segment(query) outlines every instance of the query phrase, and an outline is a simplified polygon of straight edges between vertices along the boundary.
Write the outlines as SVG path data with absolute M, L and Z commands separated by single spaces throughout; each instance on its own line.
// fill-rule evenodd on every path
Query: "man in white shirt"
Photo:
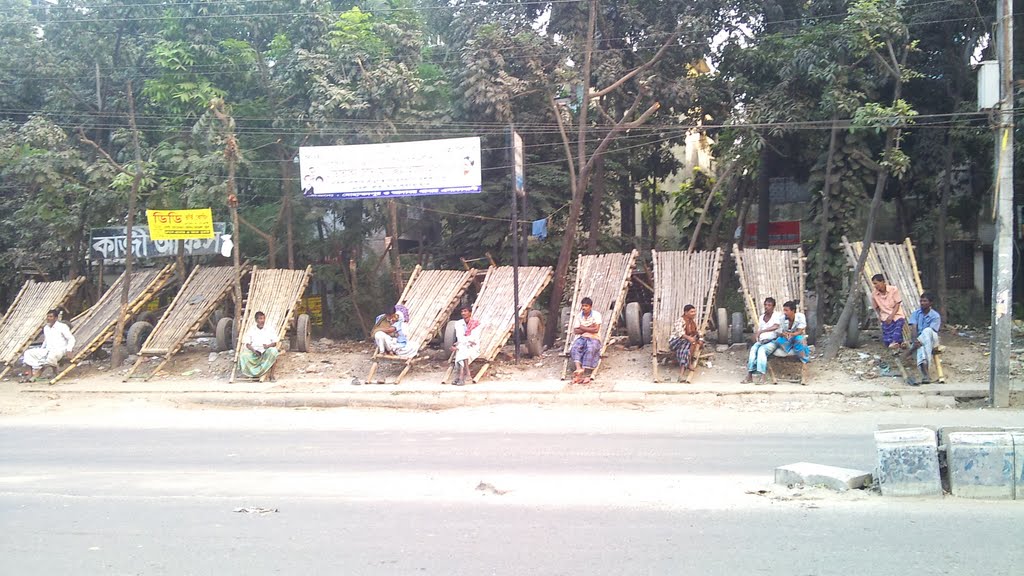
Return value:
M 244 375 L 253 378 L 258 378 L 266 374 L 270 381 L 275 381 L 274 370 L 277 359 L 281 352 L 279 346 L 279 338 L 274 329 L 266 326 L 266 316 L 261 310 L 254 315 L 255 324 L 249 327 L 245 335 L 241 352 L 238 359 L 238 367 Z
M 600 338 L 600 332 L 602 320 L 600 313 L 594 310 L 592 299 L 584 296 L 581 300 L 581 311 L 573 321 L 573 333 L 577 336 L 570 349 L 570 357 L 575 366 L 573 384 L 590 384 L 590 378 L 585 376 L 585 369 L 595 370 L 599 363 L 602 344 Z
M 47 312 L 46 319 L 43 329 L 43 347 L 27 349 L 23 360 L 25 364 L 31 368 L 31 376 L 33 380 L 38 379 L 43 367 L 52 367 L 56 373 L 59 361 L 67 354 L 71 353 L 75 345 L 75 339 L 68 325 L 58 320 L 62 313 L 60 309 L 54 309 Z

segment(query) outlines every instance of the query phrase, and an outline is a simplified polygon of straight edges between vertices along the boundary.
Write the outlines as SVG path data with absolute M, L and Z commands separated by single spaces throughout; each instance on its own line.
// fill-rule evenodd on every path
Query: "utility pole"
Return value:
M 1000 103 L 995 141 L 996 177 L 993 211 L 995 222 L 995 235 L 993 259 L 991 352 L 990 361 L 990 406 L 995 407 L 1009 407 L 1009 372 L 1012 318 L 1013 202 L 1014 195 L 1013 176 L 1014 149 L 1013 130 L 1014 124 L 1013 113 L 1014 103 L 1013 80 L 1013 28 L 1012 24 L 1013 0 L 1000 0 L 997 4 L 997 22 L 996 45 L 1000 71 L 999 91 Z

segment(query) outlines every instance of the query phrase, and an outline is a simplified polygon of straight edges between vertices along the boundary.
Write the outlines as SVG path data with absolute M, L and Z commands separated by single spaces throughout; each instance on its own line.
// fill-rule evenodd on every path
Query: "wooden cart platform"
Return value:
M 273 328 L 279 338 L 283 341 L 285 335 L 292 326 L 295 313 L 312 275 L 312 267 L 308 266 L 302 270 L 274 269 L 253 269 L 242 321 L 235 344 L 235 360 L 229 382 L 234 382 L 238 364 L 237 360 L 243 348 L 243 343 L 249 327 L 255 323 L 255 314 L 262 311 L 266 317 L 265 326 Z M 258 379 L 265 382 L 267 372 Z M 299 326 L 303 331 L 308 330 L 308 326 Z
M 91 308 L 73 320 L 72 333 L 76 340 L 74 349 L 67 357 L 70 363 L 66 368 L 49 381 L 50 385 L 56 383 L 112 337 L 120 316 L 121 308 L 121 299 L 125 274 L 121 275 Z M 127 321 L 141 310 L 145 304 L 170 283 L 174 275 L 174 264 L 169 264 L 162 268 L 146 269 L 132 272 L 129 289 L 128 306 L 124 320 Z
M 514 279 L 512 266 L 489 267 L 473 308 L 473 317 L 480 322 L 481 335 L 479 360 L 483 360 L 484 364 L 473 378 L 473 382 L 479 382 L 511 335 L 515 326 L 512 312 L 514 299 L 513 292 Z M 518 267 L 519 289 L 519 309 L 516 317 L 520 324 L 526 321 L 530 306 L 551 281 L 553 274 L 552 267 Z M 447 382 L 453 372 L 453 365 L 450 365 L 442 381 Z
M 601 351 L 598 366 L 592 370 L 590 377 L 595 378 L 610 341 L 610 336 L 622 313 L 629 284 L 636 262 L 638 252 L 634 250 L 626 254 L 579 255 L 577 263 L 576 278 L 570 313 L 570 318 L 566 328 L 565 341 L 562 354 L 566 356 L 561 379 L 566 379 L 571 367 L 570 349 L 576 337 L 573 331 L 579 322 L 582 298 L 589 297 L 593 302 L 592 309 L 600 314 L 602 319 L 599 335 L 601 343 Z
M 235 284 L 234 266 L 208 267 L 196 266 L 189 275 L 169 306 L 142 345 L 136 362 L 124 378 L 124 382 L 132 377 L 147 356 L 164 356 L 163 360 L 146 376 L 145 380 L 152 378 L 181 348 L 186 341 L 199 330 L 223 300 L 229 296 Z M 248 269 L 243 269 L 242 274 L 246 273 Z
M 654 283 L 652 340 L 652 369 L 655 382 L 659 381 L 659 355 L 671 353 L 669 342 L 674 324 L 681 317 L 685 306 L 691 304 L 696 307 L 697 314 L 696 321 L 700 335 L 704 334 L 713 311 L 723 250 L 719 248 L 714 251 L 700 251 L 692 252 L 678 251 L 652 252 Z M 694 362 L 685 381 L 691 380 L 698 362 Z M 693 356 L 699 360 L 700 349 L 693 351 Z
M 798 311 L 804 311 L 805 277 L 805 260 L 802 250 L 756 249 L 742 249 L 734 243 L 733 253 L 736 264 L 736 273 L 740 281 L 744 305 L 748 320 L 755 332 L 763 312 L 763 301 L 769 297 L 774 298 L 780 311 L 786 301 L 798 300 Z M 768 372 L 773 384 L 777 383 L 777 378 L 771 366 L 769 357 Z M 803 363 L 801 369 L 801 383 L 805 383 Z M 777 349 L 776 356 L 780 353 L 782 349 Z
M 896 286 L 902 299 L 903 310 L 909 322 L 904 327 L 904 341 L 909 343 L 911 335 L 909 320 L 911 313 L 919 309 L 920 296 L 924 292 L 912 242 L 908 238 L 901 244 L 872 243 L 867 256 L 861 277 L 864 293 L 871 309 L 871 295 L 873 288 L 870 278 L 876 274 L 883 274 L 887 283 Z M 854 270 L 863 248 L 863 242 L 851 242 L 843 235 L 842 240 L 849 264 Z M 942 368 L 940 354 L 934 353 L 935 367 L 938 382 L 945 382 L 945 376 Z M 910 379 L 900 358 L 896 358 L 896 363 L 905 381 Z
M 417 354 L 410 357 L 401 357 L 391 354 L 381 354 L 375 348 L 371 361 L 371 366 L 366 381 L 372 384 L 380 362 L 401 362 L 405 364 L 394 384 L 399 384 L 415 363 L 419 350 L 428 343 L 448 319 L 476 274 L 476 270 L 424 270 L 418 265 L 413 271 L 398 302 L 410 310 L 410 319 L 405 325 L 405 332 L 409 348 L 416 348 Z
M 0 361 L 4 366 L 0 374 L 0 379 L 9 371 L 24 351 L 39 334 L 45 323 L 46 313 L 67 303 L 84 281 L 85 276 L 69 281 L 36 282 L 31 279 L 25 283 L 3 317 L 0 321 Z

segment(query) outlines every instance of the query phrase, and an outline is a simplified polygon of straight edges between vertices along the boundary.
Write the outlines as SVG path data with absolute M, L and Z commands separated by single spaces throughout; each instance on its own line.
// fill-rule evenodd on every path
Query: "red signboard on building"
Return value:
M 769 245 L 773 248 L 795 248 L 800 245 L 801 235 L 801 221 L 797 220 L 795 221 L 778 221 L 769 223 Z M 757 243 L 757 223 L 747 223 L 745 230 L 745 247 L 755 247 Z

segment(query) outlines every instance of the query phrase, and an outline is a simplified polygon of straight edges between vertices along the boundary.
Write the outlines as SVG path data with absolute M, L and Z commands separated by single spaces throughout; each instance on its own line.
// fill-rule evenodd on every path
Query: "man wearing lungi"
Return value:
M 250 326 L 245 335 L 243 341 L 244 345 L 238 359 L 239 370 L 246 376 L 252 378 L 258 378 L 266 374 L 270 381 L 275 381 L 274 370 L 278 357 L 281 352 L 279 346 L 279 337 L 274 329 L 265 325 L 266 319 L 265 312 L 257 311 L 254 317 L 255 324 Z
M 883 345 L 893 350 L 898 350 L 903 343 L 903 331 L 906 320 L 899 291 L 896 286 L 888 284 L 882 274 L 875 274 L 871 280 L 873 286 L 872 295 L 873 305 L 881 322 L 882 340 Z
M 39 378 L 43 367 L 52 367 L 56 373 L 59 361 L 67 354 L 71 353 L 75 345 L 75 339 L 68 325 L 60 321 L 61 309 L 54 309 L 47 312 L 46 319 L 43 329 L 43 343 L 41 347 L 26 350 L 23 357 L 24 363 L 31 368 L 31 379 L 35 380 Z
M 908 355 L 916 354 L 916 363 L 922 375 L 922 383 L 930 383 L 929 368 L 933 360 L 933 352 L 939 345 L 939 331 L 941 327 L 941 318 L 938 312 L 932 308 L 933 298 L 931 294 L 926 292 L 920 296 L 920 308 L 912 314 L 909 321 L 912 331 L 912 343 L 908 350 Z
M 570 349 L 570 357 L 575 365 L 575 371 L 573 377 L 573 383 L 589 383 L 589 378 L 584 377 L 585 369 L 593 370 L 598 366 L 601 350 L 600 329 L 602 321 L 600 313 L 592 309 L 593 303 L 591 298 L 585 296 L 581 301 L 581 311 L 575 320 L 576 327 L 572 330 L 577 336 Z

